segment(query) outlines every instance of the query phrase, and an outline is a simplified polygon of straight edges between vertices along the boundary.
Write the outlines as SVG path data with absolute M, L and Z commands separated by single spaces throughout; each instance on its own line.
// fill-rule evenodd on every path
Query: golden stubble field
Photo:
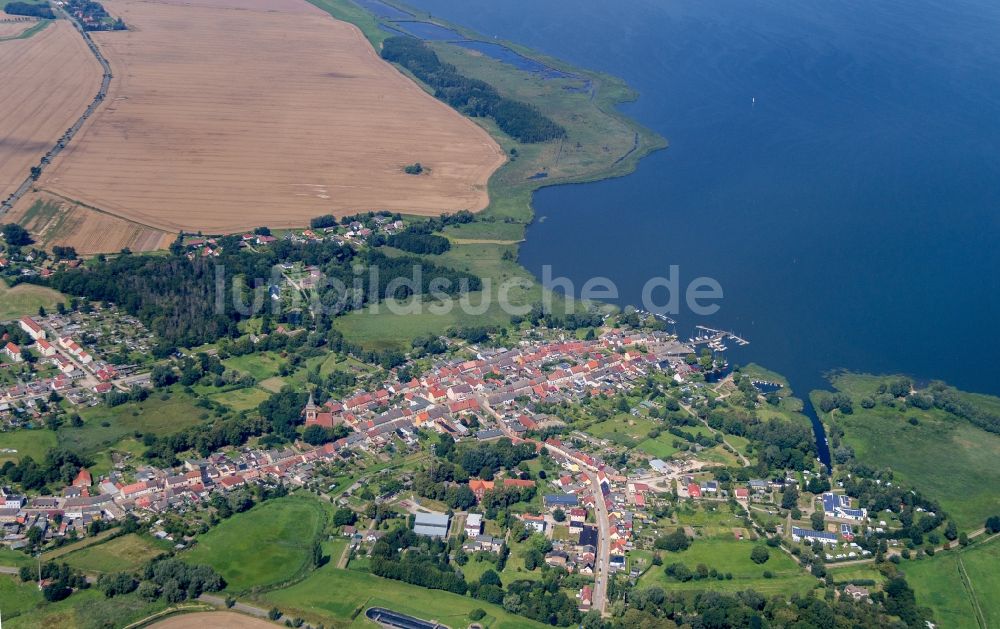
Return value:
M 27 29 L 35 25 L 36 20 L 24 21 L 20 21 L 21 16 L 8 15 L 0 9 L 0 38 L 16 36 L 22 33 Z
M 335 20 L 303 0 L 197 0 L 183 3 L 111 0 L 104 4 L 111 14 L 122 16 L 132 31 L 93 34 L 112 65 L 115 79 L 105 105 L 40 181 L 42 188 L 136 222 L 169 231 L 233 232 L 259 225 L 278 227 L 303 225 L 313 216 L 383 209 L 423 214 L 482 209 L 488 203 L 487 178 L 506 160 L 502 150 L 485 131 L 428 94 L 380 58 L 355 26 Z M 404 166 L 418 161 L 430 172 L 417 176 L 404 174 Z
M 28 38 L 0 41 L 0 199 L 6 198 L 24 179 L 29 171 L 83 112 L 98 90 L 101 78 L 100 66 L 90 53 L 82 39 L 68 22 L 60 20 Z M 22 30 L 32 24 L 21 24 L 18 28 Z
M 81 255 L 103 253 L 116 253 L 126 248 L 134 252 L 152 251 L 168 247 L 176 235 L 86 207 L 44 192 L 28 192 L 9 216 L 3 219 L 18 223 L 30 231 L 38 246 L 48 249 L 57 246 L 71 246 Z

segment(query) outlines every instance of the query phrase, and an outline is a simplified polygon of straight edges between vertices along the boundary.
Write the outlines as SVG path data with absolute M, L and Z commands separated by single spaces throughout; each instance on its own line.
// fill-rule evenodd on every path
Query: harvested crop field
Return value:
M 27 20 L 19 19 L 19 16 L 12 16 L 0 11 L 0 38 L 6 38 L 20 35 L 28 29 L 36 25 L 37 20 Z
M 36 242 L 47 250 L 55 246 L 70 246 L 83 255 L 102 253 L 115 253 L 127 248 L 134 252 L 151 251 L 167 247 L 176 235 L 143 225 L 109 214 L 91 209 L 78 204 L 43 192 L 27 194 L 10 215 L 8 220 L 19 223 L 31 232 Z
M 5 198 L 21 184 L 29 171 L 83 112 L 99 88 L 101 77 L 100 66 L 88 50 L 82 38 L 67 21 L 59 20 L 29 38 L 0 41 L 0 150 L 0 199 Z
M 43 177 L 42 188 L 139 223 L 170 231 L 232 232 L 260 225 L 280 227 L 304 225 L 312 216 L 384 209 L 426 214 L 486 207 L 486 181 L 506 156 L 486 132 L 428 94 L 380 58 L 355 26 L 336 20 L 303 0 L 201 0 L 169 2 L 110 0 L 104 4 L 111 14 L 121 16 L 134 30 L 93 34 L 116 75 L 105 105 Z M 426 169 L 423 175 L 406 175 L 403 167 L 419 161 Z

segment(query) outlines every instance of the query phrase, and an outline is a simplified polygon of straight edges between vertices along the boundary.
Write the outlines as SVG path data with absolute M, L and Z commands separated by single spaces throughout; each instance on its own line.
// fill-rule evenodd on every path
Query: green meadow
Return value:
M 263 503 L 246 512 L 234 515 L 205 534 L 198 537 L 195 547 L 179 555 L 188 563 L 211 565 L 226 579 L 228 592 L 242 592 L 255 588 L 277 585 L 287 581 L 307 570 L 311 562 L 310 548 L 325 526 L 328 507 L 313 497 L 293 495 Z
M 129 534 L 64 555 L 59 560 L 73 567 L 89 573 L 110 573 L 124 571 L 136 571 L 159 554 L 170 550 L 172 543 L 147 536 L 135 534 Z
M 905 562 L 901 566 L 909 584 L 915 590 L 918 604 L 932 608 L 938 626 L 959 629 L 975 629 L 1000 626 L 1000 573 L 996 570 L 1000 561 L 1000 543 L 995 538 L 957 551 L 941 552 L 930 558 Z
M 4 321 L 16 319 L 26 315 L 36 315 L 40 307 L 48 309 L 54 309 L 58 303 L 67 301 L 65 295 L 49 288 L 28 284 L 21 284 L 11 288 L 4 280 L 0 279 L 0 321 Z
M 66 424 L 58 429 L 58 446 L 89 456 L 94 456 L 108 448 L 115 447 L 124 440 L 129 440 L 137 433 L 150 433 L 160 436 L 172 434 L 190 426 L 196 425 L 208 419 L 209 414 L 206 409 L 196 406 L 194 398 L 175 386 L 170 392 L 168 399 L 162 400 L 160 392 L 155 392 L 143 402 L 125 404 L 115 407 L 103 405 L 90 408 L 74 409 L 83 419 L 84 425 L 78 428 Z
M 471 622 L 467 616 L 473 609 L 480 608 L 487 612 L 487 616 L 478 622 L 484 627 L 492 629 L 513 629 L 545 626 L 526 618 L 509 614 L 501 607 L 449 592 L 428 589 L 351 570 L 337 569 L 332 561 L 310 574 L 305 580 L 290 587 L 269 592 L 259 597 L 259 601 L 269 606 L 274 605 L 287 614 L 305 619 L 309 622 L 339 627 L 370 627 L 371 623 L 364 617 L 363 610 L 373 606 L 380 606 L 427 620 L 435 620 L 451 627 L 467 627 Z
M 960 528 L 969 531 L 980 528 L 987 517 L 1000 513 L 1000 470 L 995 463 L 1000 457 L 1000 436 L 983 430 L 964 420 L 939 409 L 922 410 L 914 407 L 903 408 L 900 403 L 894 408 L 881 404 L 871 409 L 861 408 L 860 399 L 874 394 L 879 384 L 892 378 L 854 374 L 842 374 L 833 379 L 834 388 L 852 397 L 853 413 L 847 416 L 836 410 L 825 414 L 819 411 L 825 423 L 834 423 L 845 431 L 845 441 L 854 448 L 858 460 L 880 467 L 890 467 L 896 475 L 940 503 Z M 978 403 L 998 404 L 998 400 L 985 396 L 974 396 Z M 812 397 L 815 406 L 822 392 L 813 392 Z
M 738 541 L 730 534 L 704 539 L 696 539 L 687 550 L 676 553 L 663 551 L 662 556 L 664 566 L 654 566 L 640 578 L 640 587 L 658 586 L 665 589 L 686 591 L 713 590 L 735 591 L 753 589 L 764 594 L 802 594 L 817 586 L 818 581 L 805 573 L 791 557 L 779 549 L 769 548 L 770 559 L 760 566 L 750 559 L 750 552 L 760 542 Z M 683 563 L 691 570 L 702 564 L 723 574 L 732 572 L 733 578 L 729 580 L 708 579 L 679 582 L 665 575 L 664 567 L 676 562 Z M 766 570 L 772 574 L 771 578 L 763 577 Z

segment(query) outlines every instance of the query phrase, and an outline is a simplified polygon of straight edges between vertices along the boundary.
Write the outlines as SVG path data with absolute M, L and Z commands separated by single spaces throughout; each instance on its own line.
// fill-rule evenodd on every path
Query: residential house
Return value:
M 471 513 L 467 516 L 464 529 L 466 534 L 469 538 L 475 538 L 482 532 L 483 520 L 482 514 L 476 513 Z

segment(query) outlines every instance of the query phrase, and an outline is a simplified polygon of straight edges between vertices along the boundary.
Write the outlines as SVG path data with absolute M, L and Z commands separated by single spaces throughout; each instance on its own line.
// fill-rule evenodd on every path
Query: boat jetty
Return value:
M 695 326 L 697 331 L 695 336 L 689 339 L 689 343 L 695 346 L 703 344 L 708 346 L 712 350 L 718 352 L 722 352 L 728 349 L 724 342 L 728 340 L 734 342 L 740 346 L 744 346 L 749 345 L 749 341 L 739 336 L 732 332 L 715 329 L 700 325 Z

